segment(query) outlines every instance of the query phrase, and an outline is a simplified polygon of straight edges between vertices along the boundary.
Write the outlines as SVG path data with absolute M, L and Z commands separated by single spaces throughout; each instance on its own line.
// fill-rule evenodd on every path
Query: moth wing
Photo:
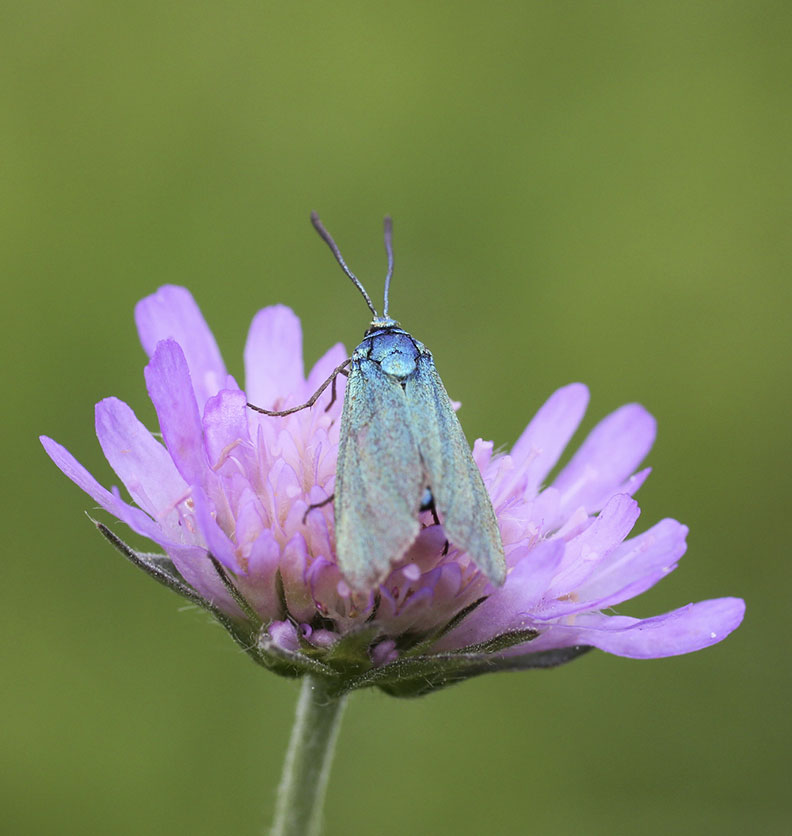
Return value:
M 468 553 L 479 568 L 493 583 L 502 584 L 507 573 L 502 542 L 494 511 L 480 472 L 472 457 L 471 450 L 431 356 L 423 355 L 418 358 L 416 370 L 406 381 L 405 392 L 411 415 L 411 421 L 438 515 L 450 542 Z
M 424 474 L 417 443 L 410 427 L 410 416 L 404 392 L 398 381 L 381 371 L 378 365 L 365 358 L 353 363 L 346 386 L 341 423 L 335 493 L 335 531 L 338 562 L 345 577 L 356 589 L 370 589 L 385 578 L 392 563 L 398 560 L 415 540 L 420 530 L 418 517 L 424 482 Z

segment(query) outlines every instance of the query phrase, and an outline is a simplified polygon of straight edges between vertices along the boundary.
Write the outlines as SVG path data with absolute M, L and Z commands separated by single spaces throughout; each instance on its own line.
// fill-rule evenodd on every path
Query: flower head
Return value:
M 96 405 L 96 432 L 104 453 L 135 505 L 101 486 L 60 444 L 42 436 L 44 447 L 60 469 L 115 517 L 158 545 L 164 554 L 138 554 L 102 524 L 98 527 L 127 557 L 164 583 L 212 612 L 255 660 L 287 676 L 309 672 L 337 680 L 339 691 L 375 684 L 394 694 L 419 694 L 479 673 L 560 664 L 593 647 L 631 658 L 662 657 L 694 651 L 720 641 L 741 623 L 745 604 L 738 598 L 711 599 L 644 620 L 604 613 L 649 588 L 674 569 L 685 550 L 686 527 L 669 518 L 630 538 L 640 510 L 633 496 L 650 471 L 637 469 L 654 442 L 655 420 L 639 405 L 624 406 L 600 422 L 549 486 L 543 485 L 583 417 L 589 394 L 581 383 L 555 391 L 507 454 L 494 453 L 492 442 L 475 441 L 473 454 L 492 499 L 504 545 L 509 574 L 503 587 L 493 587 L 465 554 L 450 546 L 429 511 L 422 514 L 422 530 L 411 549 L 376 589 L 358 591 L 346 582 L 336 561 L 333 520 L 332 497 L 343 396 L 325 392 L 313 407 L 280 418 L 260 415 L 247 408 L 248 401 L 278 411 L 304 402 L 348 355 L 337 344 L 304 376 L 300 323 L 292 311 L 280 305 L 261 310 L 253 320 L 245 350 L 245 391 L 227 373 L 218 347 L 192 296 L 182 287 L 166 286 L 137 304 L 136 320 L 142 344 L 150 358 L 144 377 L 159 420 L 161 441 L 117 398 L 107 398 Z

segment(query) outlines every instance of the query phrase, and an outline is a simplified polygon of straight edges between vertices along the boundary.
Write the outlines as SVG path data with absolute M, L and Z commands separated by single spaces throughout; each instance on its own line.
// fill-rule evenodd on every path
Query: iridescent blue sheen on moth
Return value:
M 450 543 L 467 554 L 492 583 L 503 584 L 507 570 L 497 521 L 483 480 L 429 350 L 387 315 L 388 288 L 393 266 L 389 217 L 385 222 L 385 240 L 389 261 L 383 317 L 379 317 L 363 287 L 347 267 L 333 241 L 314 212 L 311 220 L 345 271 L 363 294 L 374 316 L 364 338 L 347 361 L 339 366 L 308 402 L 279 413 L 251 407 L 270 416 L 288 414 L 310 406 L 339 373 L 348 374 L 341 423 L 335 490 L 335 530 L 337 559 L 344 576 L 354 589 L 369 590 L 384 580 L 393 564 L 402 558 L 420 533 L 419 512 L 432 506 Z

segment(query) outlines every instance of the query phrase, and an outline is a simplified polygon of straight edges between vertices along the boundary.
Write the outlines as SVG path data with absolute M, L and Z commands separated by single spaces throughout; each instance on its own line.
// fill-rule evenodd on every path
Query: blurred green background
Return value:
M 787 833 L 789 825 L 789 594 L 790 232 L 792 5 L 784 2 L 216 3 L 29 1 L 0 9 L 0 274 L 3 278 L 5 538 L 0 830 L 16 834 L 260 833 L 269 819 L 298 685 L 264 673 L 242 656 L 222 631 L 128 565 L 102 541 L 82 513 L 94 504 L 53 467 L 35 437 L 46 432 L 69 447 L 105 484 L 115 483 L 93 436 L 93 402 L 117 394 L 153 426 L 132 317 L 134 302 L 166 282 L 190 286 L 239 380 L 246 328 L 257 308 L 276 302 L 291 304 L 303 320 L 307 362 L 337 340 L 354 347 L 367 323 L 367 311 L 307 222 L 310 209 L 317 209 L 377 301 L 384 272 L 380 219 L 393 213 L 397 264 L 391 311 L 432 350 L 468 433 L 508 447 L 552 390 L 575 379 L 589 384 L 593 398 L 582 434 L 622 402 L 640 401 L 660 420 L 638 531 L 669 515 L 691 525 L 690 548 L 676 573 L 620 612 L 648 616 L 709 596 L 742 595 L 749 602 L 746 623 L 725 643 L 691 656 L 638 663 L 597 652 L 556 671 L 482 678 L 420 701 L 395 701 L 374 691 L 353 695 L 345 718 L 327 805 L 327 834 L 479 833 Z

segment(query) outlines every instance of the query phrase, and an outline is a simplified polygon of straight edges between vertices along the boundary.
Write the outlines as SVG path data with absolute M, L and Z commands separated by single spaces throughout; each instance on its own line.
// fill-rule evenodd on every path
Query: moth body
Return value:
M 335 494 L 336 544 L 340 569 L 355 588 L 368 589 L 383 581 L 393 563 L 401 559 L 420 533 L 419 512 L 433 507 L 451 544 L 469 553 L 476 565 L 496 584 L 505 579 L 505 560 L 496 518 L 479 471 L 428 349 L 392 320 L 375 319 L 351 358 L 341 423 Z
M 352 366 L 367 360 L 379 366 L 382 372 L 403 381 L 416 371 L 418 358 L 425 354 L 431 361 L 431 355 L 425 347 L 407 332 L 394 320 L 386 320 L 391 324 L 383 325 L 375 324 L 368 330 L 364 339 L 356 349 L 352 357 Z
M 506 576 L 506 563 L 498 525 L 487 490 L 429 350 L 388 315 L 388 292 L 393 269 L 392 228 L 390 218 L 385 219 L 385 245 L 388 261 L 382 317 L 378 314 L 364 287 L 348 268 L 338 248 L 316 214 L 312 212 L 311 222 L 334 254 L 336 260 L 361 293 L 374 317 L 360 344 L 305 403 L 276 412 L 248 403 L 249 408 L 270 416 L 284 416 L 311 407 L 330 384 L 334 400 L 336 376 L 344 373 L 348 377 L 341 420 L 334 496 L 336 553 L 342 573 L 353 588 L 367 592 L 383 582 L 394 564 L 403 558 L 421 531 L 420 512 L 431 509 L 452 545 L 466 553 L 491 582 L 502 585 Z

